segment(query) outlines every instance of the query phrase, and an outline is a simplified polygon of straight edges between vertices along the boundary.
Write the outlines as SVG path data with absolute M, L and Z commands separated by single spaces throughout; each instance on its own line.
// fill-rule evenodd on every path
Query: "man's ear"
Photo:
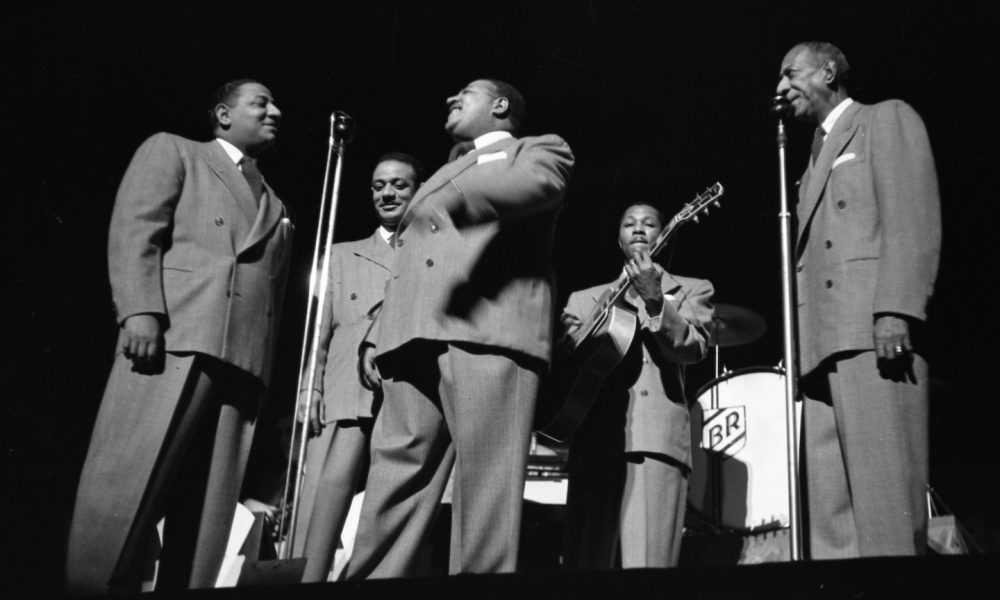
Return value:
M 509 117 L 510 107 L 509 100 L 505 97 L 494 98 L 491 112 L 493 116 L 502 119 Z
M 832 60 L 826 60 L 823 66 L 824 76 L 824 81 L 828 87 L 833 87 L 833 85 L 837 80 L 838 76 L 836 63 Z
M 228 128 L 231 124 L 232 121 L 230 113 L 230 107 L 224 103 L 218 103 L 215 108 L 214 111 L 218 124 L 224 129 Z

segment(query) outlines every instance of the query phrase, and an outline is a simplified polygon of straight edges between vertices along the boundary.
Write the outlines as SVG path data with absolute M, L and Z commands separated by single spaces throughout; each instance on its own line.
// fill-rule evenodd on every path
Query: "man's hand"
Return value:
M 913 350 L 909 329 L 908 321 L 898 316 L 890 315 L 881 315 L 876 318 L 874 325 L 874 344 L 877 357 L 883 359 L 892 360 L 905 355 Z
M 662 313 L 664 300 L 661 287 L 662 269 L 652 261 L 651 255 L 646 251 L 640 250 L 634 254 L 632 259 L 628 260 L 625 265 L 625 271 L 631 280 L 636 291 L 643 300 L 648 314 L 653 317 Z
M 371 390 L 381 389 L 382 379 L 375 363 L 376 352 L 375 347 L 370 345 L 364 347 L 360 359 L 360 364 L 363 383 Z
M 309 435 L 313 437 L 317 436 L 321 433 L 325 423 L 325 406 L 322 393 L 317 391 L 313 391 L 312 405 L 310 406 L 309 417 Z M 297 416 L 300 423 L 304 420 L 304 414 L 309 392 L 308 390 L 303 390 L 299 396 Z
M 574 314 L 564 311 L 560 318 L 565 335 L 572 335 L 582 324 L 582 320 Z
M 163 337 L 159 319 L 154 314 L 136 314 L 126 318 L 122 326 L 124 334 L 122 344 L 122 349 L 125 357 L 138 364 L 149 364 L 159 360 L 162 356 L 164 348 Z

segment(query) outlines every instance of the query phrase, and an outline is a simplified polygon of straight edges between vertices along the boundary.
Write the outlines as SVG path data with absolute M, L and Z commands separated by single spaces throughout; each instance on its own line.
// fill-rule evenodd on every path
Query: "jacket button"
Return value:
M 839 200 L 837 203 L 837 207 L 841 209 L 844 209 L 846 206 L 846 201 L 842 200 Z
M 640 396 L 644 396 L 642 397 L 648 396 L 648 391 L 646 390 L 641 390 L 640 392 Z
M 831 240 L 826 240 L 825 245 L 826 248 L 828 249 L 832 248 L 833 244 Z
M 365 315 L 368 320 L 372 320 L 374 319 L 374 315 L 370 313 Z
M 397 238 L 395 241 L 395 245 L 398 247 L 402 247 L 404 244 L 404 240 Z
M 426 261 L 426 263 L 427 267 L 431 267 L 434 265 L 434 261 L 432 259 L 428 258 Z
M 218 226 L 222 226 L 224 223 L 224 221 L 222 217 L 217 217 L 214 222 Z
M 350 299 L 352 300 L 356 300 L 357 298 L 357 294 L 355 293 L 351 293 L 350 295 Z
M 796 266 L 796 272 L 800 272 L 803 270 L 804 266 L 805 265 L 800 264 Z
M 826 280 L 825 285 L 826 288 L 829 289 L 833 287 L 833 283 L 832 280 Z
M 231 297 L 231 290 L 229 290 L 227 289 L 225 294 L 227 298 Z
M 430 231 L 433 233 L 437 233 L 439 229 L 439 228 L 436 224 L 432 224 L 430 228 Z

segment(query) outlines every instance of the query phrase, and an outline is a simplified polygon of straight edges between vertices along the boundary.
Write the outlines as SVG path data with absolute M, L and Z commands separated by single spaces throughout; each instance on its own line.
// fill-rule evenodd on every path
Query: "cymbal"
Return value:
M 707 326 L 710 335 L 709 344 L 713 346 L 724 347 L 730 347 L 744 345 L 759 339 L 767 330 L 767 324 L 763 317 L 752 310 L 735 305 L 716 303 L 712 322 Z

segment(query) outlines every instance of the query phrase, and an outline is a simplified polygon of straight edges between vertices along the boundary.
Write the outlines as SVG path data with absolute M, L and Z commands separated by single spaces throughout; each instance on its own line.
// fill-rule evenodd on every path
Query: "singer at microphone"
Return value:
M 783 59 L 776 94 L 788 100 L 791 115 L 815 128 L 813 148 L 798 190 L 799 240 L 796 255 L 798 338 L 803 427 L 804 486 L 810 558 L 818 559 L 925 554 L 927 545 L 928 421 L 928 367 L 921 341 L 937 271 L 941 240 L 940 203 L 934 161 L 924 122 L 910 106 L 897 99 L 867 105 L 854 101 L 848 92 L 849 68 L 845 55 L 834 45 L 823 42 L 806 42 L 793 47 Z
M 119 331 L 118 350 L 104 394 L 80 480 L 68 542 L 66 583 L 69 593 L 87 595 L 140 591 L 146 570 L 146 552 L 161 516 L 169 512 L 163 536 L 172 540 L 172 551 L 161 555 L 156 590 L 214 587 L 223 562 L 254 427 L 270 376 L 293 231 L 284 206 L 259 171 L 255 160 L 275 142 L 282 114 L 268 89 L 257 81 L 243 79 L 226 83 L 214 94 L 209 110 L 215 140 L 198 142 L 167 133 L 154 134 L 138 149 L 119 187 L 109 229 L 109 274 Z M 206 477 L 190 477 L 184 465 L 204 465 Z M 178 499 L 203 498 L 194 505 Z

